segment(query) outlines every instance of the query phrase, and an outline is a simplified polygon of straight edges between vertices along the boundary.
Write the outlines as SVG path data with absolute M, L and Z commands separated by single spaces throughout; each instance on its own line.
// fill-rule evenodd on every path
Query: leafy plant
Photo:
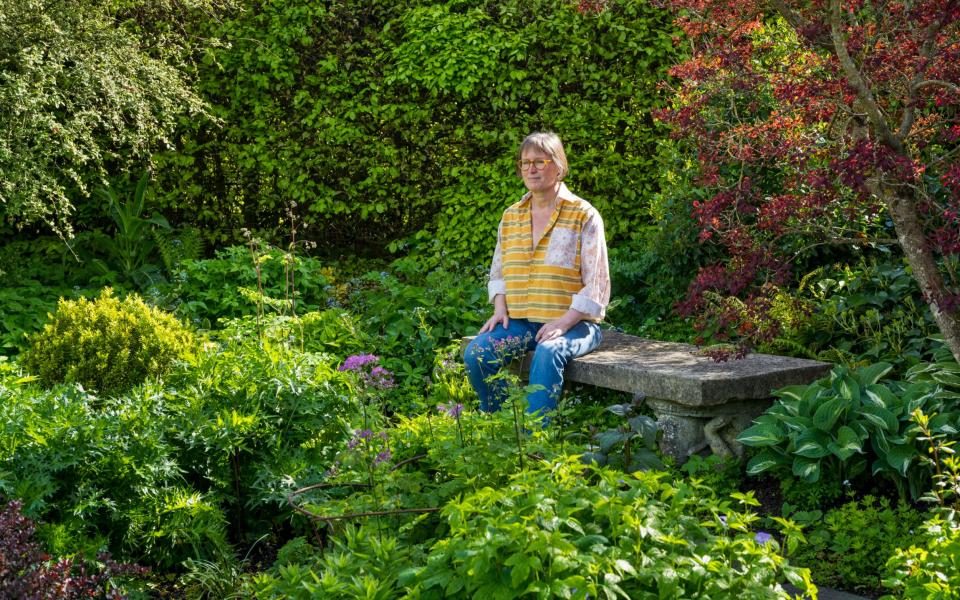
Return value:
M 713 490 L 718 497 L 724 497 L 737 491 L 740 487 L 742 472 L 742 465 L 738 460 L 732 457 L 723 457 L 712 454 L 704 457 L 694 453 L 679 469 L 687 477 L 698 482 L 704 486 Z
M 162 376 L 170 371 L 174 361 L 188 359 L 195 350 L 197 343 L 192 332 L 171 315 L 147 305 L 135 294 L 121 300 L 116 298 L 110 288 L 105 288 L 97 299 L 60 300 L 56 311 L 42 331 L 30 337 L 28 349 L 23 353 L 22 364 L 48 385 L 59 383 L 77 383 L 104 394 L 123 392 L 151 377 Z
M 917 409 L 912 416 L 922 433 L 921 440 L 928 444 L 929 455 L 924 458 L 934 468 L 934 486 L 924 499 L 934 504 L 935 514 L 924 524 L 922 538 L 913 545 L 900 550 L 887 561 L 886 568 L 887 577 L 883 581 L 884 586 L 892 589 L 902 598 L 929 600 L 960 597 L 960 543 L 960 462 L 955 453 L 957 431 L 934 428 L 934 419 Z M 930 376 L 930 371 L 921 370 L 917 376 Z M 894 596 L 884 596 L 884 600 L 890 600 Z M 956 384 L 955 380 L 949 379 L 949 384 Z M 947 366 L 956 366 L 955 362 Z
M 904 503 L 893 507 L 888 499 L 868 495 L 826 512 L 819 521 L 814 521 L 805 533 L 807 544 L 802 544 L 792 558 L 796 563 L 810 568 L 812 578 L 819 583 L 830 587 L 863 593 L 874 594 L 880 589 L 883 566 L 899 546 L 908 545 L 918 539 L 923 515 Z
M 781 335 L 766 346 L 774 351 L 796 353 L 812 358 L 845 364 L 852 367 L 881 361 L 893 364 L 893 373 L 899 377 L 909 368 L 928 358 L 939 345 L 931 336 L 936 332 L 936 326 L 919 289 L 902 260 L 883 256 L 870 260 L 863 259 L 857 264 L 822 267 L 806 275 L 792 295 L 782 292 L 771 313 L 784 325 Z
M 762 448 L 748 463 L 747 473 L 756 474 L 769 470 L 786 471 L 807 482 L 817 482 L 826 470 L 839 481 L 850 480 L 867 473 L 887 478 L 896 485 L 902 496 L 920 497 L 929 482 L 930 469 L 920 459 L 924 452 L 917 439 L 920 432 L 911 421 L 911 413 L 916 409 L 942 411 L 944 392 L 936 386 L 921 382 L 912 383 L 880 382 L 881 378 L 893 368 L 889 363 L 878 363 L 853 370 L 840 366 L 833 369 L 829 376 L 808 386 L 790 386 L 774 393 L 780 399 L 737 438 L 746 445 Z M 957 426 L 958 413 L 944 412 L 938 416 L 936 426 Z
M 94 259 L 93 263 L 99 267 L 102 275 L 107 276 L 115 272 L 124 281 L 132 282 L 142 288 L 160 282 L 162 278 L 162 267 L 155 262 L 157 248 L 153 232 L 154 228 L 171 229 L 169 222 L 160 215 L 145 217 L 146 199 L 150 173 L 144 172 L 130 197 L 121 203 L 110 188 L 99 188 L 98 193 L 104 201 L 115 227 L 113 236 L 99 235 L 93 238 L 96 248 L 106 257 Z
M 447 504 L 443 511 L 451 532 L 432 546 L 423 566 L 412 568 L 401 577 L 401 583 L 416 590 L 422 598 L 483 595 L 492 596 L 532 593 L 561 597 L 718 597 L 726 595 L 761 594 L 787 598 L 777 581 L 781 576 L 808 592 L 811 588 L 805 572 L 789 566 L 776 552 L 776 543 L 758 543 L 754 534 L 725 529 L 711 511 L 728 512 L 728 505 L 714 504 L 699 493 L 702 489 L 680 485 L 676 489 L 664 482 L 664 474 L 649 471 L 626 476 L 617 470 L 595 469 L 568 459 L 515 475 L 506 487 L 484 488 Z M 729 511 L 727 521 L 735 521 L 735 511 Z
M 620 417 L 625 422 L 614 428 L 593 433 L 588 450 L 582 457 L 584 461 L 618 468 L 628 473 L 640 470 L 656 469 L 661 470 L 666 469 L 657 454 L 656 444 L 660 430 L 654 418 L 639 412 L 644 405 L 644 398 L 638 394 L 630 403 L 612 405 L 607 407 L 608 411 Z
M 164 302 L 175 314 L 205 328 L 214 328 L 218 319 L 255 315 L 260 302 L 270 314 L 290 314 L 291 293 L 295 294 L 299 315 L 328 306 L 327 282 L 320 261 L 269 247 L 260 248 L 255 265 L 247 246 L 231 246 L 217 251 L 214 259 L 181 260 L 179 269 L 172 277 L 173 282 L 160 290 L 168 297 Z M 296 290 L 290 290 L 287 277 L 292 271 L 296 279 Z

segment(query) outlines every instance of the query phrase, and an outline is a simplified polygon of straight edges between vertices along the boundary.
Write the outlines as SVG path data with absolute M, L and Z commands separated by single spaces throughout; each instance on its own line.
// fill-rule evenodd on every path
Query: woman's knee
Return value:
M 478 368 L 490 361 L 491 355 L 491 346 L 486 335 L 482 334 L 474 338 L 467 346 L 464 352 L 464 361 L 468 368 Z

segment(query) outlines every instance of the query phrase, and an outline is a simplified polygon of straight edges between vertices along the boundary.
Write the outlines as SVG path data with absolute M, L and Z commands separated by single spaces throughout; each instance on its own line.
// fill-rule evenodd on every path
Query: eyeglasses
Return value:
M 532 165 L 536 166 L 537 170 L 543 170 L 549 164 L 555 162 L 551 159 L 536 159 L 532 160 L 521 160 L 517 161 L 517 165 L 521 171 L 525 172 L 529 170 Z

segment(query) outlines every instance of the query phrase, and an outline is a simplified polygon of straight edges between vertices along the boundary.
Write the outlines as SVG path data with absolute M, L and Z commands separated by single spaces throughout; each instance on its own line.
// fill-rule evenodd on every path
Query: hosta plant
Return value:
M 740 442 L 761 449 L 748 463 L 747 473 L 758 474 L 765 471 L 788 472 L 809 483 L 818 482 L 827 472 L 840 481 L 851 480 L 866 473 L 891 480 L 903 496 L 920 497 L 929 481 L 930 468 L 919 459 L 926 450 L 917 441 L 920 431 L 911 420 L 911 413 L 918 408 L 928 412 L 938 412 L 931 426 L 936 430 L 956 431 L 960 414 L 943 411 L 944 391 L 938 386 L 925 382 L 882 382 L 881 378 L 892 368 L 888 363 L 878 363 L 853 370 L 836 366 L 828 376 L 808 386 L 789 386 L 774 393 L 780 399 L 737 438 Z

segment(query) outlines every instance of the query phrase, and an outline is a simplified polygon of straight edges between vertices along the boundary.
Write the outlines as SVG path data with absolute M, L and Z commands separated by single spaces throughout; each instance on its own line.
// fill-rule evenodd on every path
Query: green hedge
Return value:
M 239 226 L 268 230 L 278 225 L 291 201 L 309 226 L 304 235 L 339 251 L 379 251 L 401 239 L 418 245 L 436 242 L 456 257 L 487 261 L 499 213 L 524 191 L 512 168 L 512 155 L 522 136 L 535 129 L 553 129 L 563 136 L 572 160 L 571 187 L 601 209 L 612 237 L 626 238 L 646 214 L 648 202 L 657 191 L 656 141 L 664 136 L 649 115 L 660 99 L 656 88 L 676 54 L 669 17 L 646 1 L 612 0 L 602 13 L 579 12 L 576 3 L 554 0 L 448 0 L 444 2 L 345 0 L 333 3 L 269 0 L 249 4 L 232 18 L 213 23 L 205 34 L 223 40 L 223 46 L 206 54 L 196 81 L 221 123 L 204 120 L 185 122 L 178 133 L 177 152 L 160 157 L 159 185 L 166 214 L 180 221 L 197 221 L 219 240 L 235 238 Z

